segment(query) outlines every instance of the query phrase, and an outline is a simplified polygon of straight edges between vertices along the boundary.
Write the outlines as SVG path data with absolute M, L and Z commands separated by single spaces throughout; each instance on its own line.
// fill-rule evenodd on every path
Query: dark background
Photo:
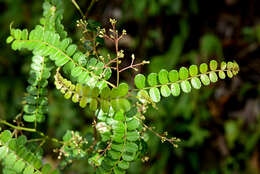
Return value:
M 214 59 L 218 61 L 236 60 L 240 66 L 240 72 L 235 78 L 223 80 L 199 90 L 194 90 L 189 94 L 183 94 L 179 97 L 170 97 L 165 99 L 158 105 L 159 110 L 150 109 L 147 114 L 147 124 L 156 127 L 157 131 L 161 133 L 167 131 L 169 135 L 176 136 L 182 140 L 177 149 L 166 143 L 161 143 L 157 137 L 151 134 L 149 140 L 148 155 L 150 159 L 146 164 L 139 161 L 132 164 L 129 173 L 136 174 L 140 173 L 159 174 L 171 173 L 176 174 L 190 173 L 207 174 L 255 174 L 260 173 L 260 148 L 260 51 L 260 0 L 254 0 L 119 0 L 99 0 L 90 11 L 89 18 L 100 22 L 105 28 L 109 27 L 109 17 L 117 18 L 119 31 L 126 28 L 128 35 L 120 44 L 120 48 L 124 49 L 128 58 L 122 66 L 130 62 L 132 53 L 136 54 L 136 61 L 140 62 L 145 59 L 151 61 L 150 65 L 141 68 L 140 72 L 146 74 L 150 72 L 157 72 L 163 68 L 170 70 L 193 64 L 197 64 Z M 29 52 L 14 52 L 5 42 L 9 32 L 9 25 L 13 20 L 15 27 L 32 29 L 37 24 L 42 13 L 42 1 L 36 0 L 0 0 L 0 118 L 11 121 L 22 109 L 22 102 L 27 82 L 31 56 Z M 51 81 L 49 87 L 49 114 L 47 122 L 43 126 L 47 134 L 59 138 L 63 136 L 67 129 L 78 130 L 84 133 L 91 132 L 92 116 L 69 101 L 65 100 L 61 94 L 55 89 Z M 64 25 L 74 41 L 79 44 L 80 33 L 76 29 L 76 20 L 80 18 L 80 14 L 69 0 L 65 1 Z M 91 167 L 86 167 L 88 161 L 78 161 L 70 168 L 63 172 L 81 174 L 92 171 Z M 57 163 L 57 155 L 51 151 L 51 147 L 47 145 L 45 149 L 45 159 L 55 164 Z M 128 71 L 122 74 L 123 79 L 133 85 L 134 71 Z M 101 48 L 103 53 L 115 51 L 110 43 L 106 41 L 106 48 Z M 87 9 L 90 1 L 83 0 L 79 3 L 84 13 Z

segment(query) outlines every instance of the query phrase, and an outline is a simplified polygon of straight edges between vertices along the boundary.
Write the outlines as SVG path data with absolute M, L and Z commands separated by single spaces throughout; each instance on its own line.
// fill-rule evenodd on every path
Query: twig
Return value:
M 80 8 L 76 1 L 77 0 L 72 0 L 72 2 L 77 9 L 80 13 L 83 19 L 86 20 L 86 17 Z

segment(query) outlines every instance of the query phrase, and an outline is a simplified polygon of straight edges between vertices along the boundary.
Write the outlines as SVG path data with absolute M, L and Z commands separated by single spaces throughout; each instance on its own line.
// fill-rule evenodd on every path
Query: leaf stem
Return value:
M 86 17 L 80 8 L 76 1 L 77 0 L 72 0 L 72 2 L 77 9 L 80 13 L 83 19 L 86 20 Z
M 28 132 L 37 132 L 36 129 L 23 127 L 13 125 L 9 123 L 4 120 L 0 120 L 0 123 L 8 126 L 14 129 L 27 131 Z
M 7 122 L 4 120 L 0 120 L 0 124 L 3 124 L 17 130 L 21 130 L 29 132 L 34 132 L 38 134 L 44 138 L 42 139 L 48 139 L 52 141 L 57 143 L 64 144 L 64 142 L 57 140 L 59 139 L 48 137 L 50 136 L 47 136 L 42 132 L 35 130 L 37 129 L 32 128 L 28 128 L 24 127 L 16 126 Z

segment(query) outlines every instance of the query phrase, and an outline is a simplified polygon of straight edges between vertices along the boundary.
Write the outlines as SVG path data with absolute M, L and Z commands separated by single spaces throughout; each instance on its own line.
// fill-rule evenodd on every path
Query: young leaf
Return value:
M 184 80 L 188 78 L 189 74 L 189 72 L 187 68 L 183 67 L 181 67 L 179 71 L 179 76 L 181 80 Z
M 189 68 L 189 72 L 191 77 L 196 76 L 198 73 L 198 69 L 197 65 L 191 65 Z
M 179 77 L 179 74 L 177 70 L 171 70 L 168 75 L 169 77 L 170 82 L 174 82 L 178 81 Z
M 200 66 L 200 71 L 202 74 L 207 72 L 208 70 L 208 65 L 206 63 L 202 63 Z
M 160 92 L 158 88 L 152 88 L 149 90 L 149 94 L 152 100 L 157 103 L 158 102 L 160 101 L 161 95 L 160 97 Z
M 219 71 L 219 75 L 220 79 L 225 79 L 226 75 L 224 71 Z
M 167 84 L 168 82 L 168 71 L 164 69 L 163 69 L 159 72 L 158 79 L 159 77 L 159 82 L 162 84 Z
M 191 83 L 193 87 L 193 88 L 198 89 L 202 88 L 201 87 L 201 81 L 198 79 L 200 78 L 194 77 L 191 79 Z
M 208 76 L 206 74 L 202 74 L 200 78 L 203 84 L 207 86 L 208 85 L 210 84 L 210 80 Z
M 210 63 L 210 69 L 211 71 L 215 71 L 217 69 L 218 65 L 217 61 L 215 60 L 211 60 Z
M 134 80 L 135 84 L 138 89 L 141 89 L 145 87 L 145 79 L 146 79 L 144 75 L 140 74 L 139 74 L 137 75 L 136 75 Z
M 190 83 L 186 80 L 182 82 L 181 81 L 181 86 L 182 90 L 186 93 L 189 93 L 191 91 L 191 87 Z
M 157 79 L 157 74 L 155 73 L 150 73 L 148 76 L 147 81 L 150 87 L 151 86 L 152 87 L 157 85 L 158 84 Z
M 173 83 L 171 86 L 171 91 L 173 96 L 179 96 L 180 94 L 180 87 L 178 83 Z
M 214 72 L 210 72 L 209 77 L 211 82 L 215 83 L 216 81 L 217 83 L 218 78 L 217 74 Z
M 163 97 L 167 97 L 170 96 L 171 92 L 168 86 L 166 85 L 162 85 L 164 86 L 161 86 L 160 90 Z

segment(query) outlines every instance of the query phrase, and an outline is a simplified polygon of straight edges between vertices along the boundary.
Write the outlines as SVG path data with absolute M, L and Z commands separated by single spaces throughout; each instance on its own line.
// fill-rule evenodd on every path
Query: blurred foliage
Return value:
M 100 22 L 106 27 L 109 16 L 119 19 L 120 27 L 126 29 L 129 34 L 128 38 L 121 42 L 121 46 L 130 52 L 134 50 L 137 57 L 150 59 L 151 64 L 140 71 L 146 74 L 152 71 L 157 72 L 161 69 L 178 68 L 183 65 L 205 62 L 209 59 L 226 60 L 234 59 L 242 66 L 239 76 L 231 81 L 222 81 L 210 87 L 195 91 L 188 95 L 184 94 L 177 98 L 171 97 L 163 100 L 159 106 L 159 110 L 150 109 L 148 122 L 155 127 L 157 131 L 162 133 L 167 130 L 168 134 L 181 138 L 182 142 L 176 150 L 166 143 L 162 144 L 156 136 L 150 136 L 148 150 L 149 161 L 144 164 L 140 161 L 131 165 L 129 172 L 134 174 L 143 173 L 153 174 L 164 173 L 180 174 L 185 173 L 213 174 L 222 173 L 226 174 L 243 173 L 260 174 L 260 156 L 259 152 L 260 136 L 260 51 L 259 47 L 260 41 L 260 9 L 260 2 L 252 0 L 247 1 L 231 0 L 220 1 L 178 0 L 144 0 L 140 1 L 126 0 L 112 0 L 108 1 L 100 1 L 95 4 L 89 17 Z M 0 18 L 1 31 L 0 36 L 1 45 L 0 64 L 0 119 L 12 120 L 23 109 L 21 104 L 27 84 L 26 80 L 28 76 L 30 57 L 27 52 L 14 54 L 5 42 L 9 32 L 9 24 L 14 20 L 16 26 L 31 28 L 42 13 L 41 2 L 34 0 L 27 1 L 17 0 L 0 0 L 1 13 Z M 49 116 L 47 122 L 41 126 L 46 128 L 49 135 L 60 138 L 69 129 L 84 132 L 87 138 L 92 132 L 92 128 L 85 125 L 90 125 L 92 117 L 87 110 L 83 110 L 69 101 L 65 101 L 62 95 L 54 89 L 54 84 L 49 84 Z M 79 38 L 79 33 L 75 30 L 76 20 L 81 17 L 70 1 L 66 1 L 65 24 L 70 33 L 74 33 L 74 38 Z M 87 165 L 87 161 L 79 161 L 64 173 L 74 173 L 83 174 L 86 170 L 91 172 L 93 169 Z M 57 162 L 57 155 L 47 150 L 51 154 L 46 154 L 46 160 L 55 166 Z M 126 81 L 133 81 L 133 74 L 126 71 L 123 75 Z M 79 4 L 85 12 L 90 2 L 83 0 Z M 105 43 L 108 49 L 102 52 L 109 52 L 114 49 L 109 43 Z

